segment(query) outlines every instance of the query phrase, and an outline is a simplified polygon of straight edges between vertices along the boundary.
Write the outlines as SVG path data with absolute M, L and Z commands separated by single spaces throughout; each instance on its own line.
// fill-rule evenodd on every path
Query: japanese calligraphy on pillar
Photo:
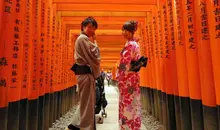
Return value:
M 159 54 L 158 43 L 158 38 L 157 34 L 158 36 L 157 32 L 158 28 L 157 26 L 157 22 L 155 17 L 153 17 L 153 24 L 154 30 L 155 44 L 154 42 L 155 48 L 155 54 L 156 58 L 159 58 Z
M 32 90 L 36 90 L 37 88 L 37 82 L 38 84 L 37 77 L 37 71 L 39 71 L 37 67 L 37 64 L 39 64 L 38 61 L 38 53 L 37 55 L 38 51 L 38 31 L 39 27 L 38 25 L 38 21 L 37 19 L 39 15 L 38 13 L 39 11 L 38 12 L 39 8 L 39 0 L 34 0 L 33 3 L 33 25 L 32 23 L 33 27 L 32 26 L 33 30 L 33 35 L 32 39 L 33 37 L 32 43 L 33 41 L 33 63 L 32 61 L 33 65 L 33 69 L 32 72 L 33 70 L 32 77 L 33 75 L 32 80 Z
M 52 26 L 52 33 L 53 31 L 52 36 L 52 42 L 51 51 L 51 55 L 52 59 L 51 57 L 51 62 L 50 77 L 50 85 L 52 88 L 54 79 L 55 65 L 54 67 L 55 63 L 55 49 L 56 37 L 55 39 L 56 35 L 56 32 L 55 34 L 56 30 L 56 17 L 53 11 Z
M 160 9 L 157 14 L 158 14 L 158 30 L 159 34 L 158 34 L 160 39 L 159 40 L 159 47 L 158 45 L 159 49 L 159 54 L 160 58 L 163 58 L 163 48 L 162 35 L 162 31 L 161 27 L 162 29 L 161 24 L 162 24 L 161 21 L 161 16 Z
M 201 11 L 200 9 L 201 17 L 200 15 L 201 19 L 201 23 L 200 23 L 202 28 L 201 29 L 202 36 L 202 40 L 209 40 L 209 36 L 208 21 L 207 11 L 207 7 L 206 3 L 201 1 L 200 6 Z
M 9 80 L 11 80 L 12 79 L 8 79 L 10 75 L 11 72 L 6 72 L 11 70 L 5 70 L 11 67 L 11 61 L 10 63 L 11 57 L 11 53 L 9 57 L 7 53 L 5 53 L 5 50 L 9 52 L 10 51 L 11 51 L 12 46 L 11 48 L 9 44 L 9 47 L 11 49 L 8 49 L 7 45 L 8 47 L 7 43 L 11 43 L 10 44 L 14 41 L 8 41 L 7 37 L 9 37 L 9 33 L 5 33 L 8 31 L 9 31 L 12 33 L 13 33 L 11 27 L 10 30 L 8 29 L 11 23 L 7 22 L 4 22 L 11 19 L 11 13 L 12 1 L 2 1 L 0 2 L 1 6 L 0 8 L 1 13 L 0 20 L 0 41 L 0 108 L 6 107 L 8 105 L 8 101 L 7 99 L 8 95 L 7 91 L 8 93 Z M 5 27 L 7 29 L 5 29 L 1 27 Z
M 24 60 L 23 65 L 23 79 L 22 88 L 27 88 L 28 82 L 28 76 L 29 70 L 28 72 L 29 56 L 29 46 L 30 36 L 29 38 L 30 28 L 31 28 L 30 25 L 30 0 L 26 0 L 26 7 L 25 18 L 26 16 L 25 21 L 25 27 L 24 31 L 25 31 L 24 35 L 24 39 L 23 54 L 23 60 L 24 58 L 23 62 Z
M 4 12 L 11 14 L 12 12 L 12 0 L 5 0 L 4 3 L 5 1 L 4 6 L 5 4 L 4 8 Z
M 0 79 L 0 87 L 6 87 L 6 79 Z
M 60 55 L 58 54 L 61 54 L 60 49 L 60 43 L 59 45 L 60 41 L 60 21 L 57 21 L 57 28 L 56 32 L 57 30 L 56 39 L 57 37 L 56 42 L 57 40 L 56 45 L 56 54 L 55 63 L 56 65 L 55 70 L 56 76 L 55 81 L 54 81 L 56 85 L 60 84 L 60 80 L 59 82 L 60 76 L 60 72 L 59 74 L 60 70 L 59 69 L 60 65 L 59 67 L 60 63 L 59 65 L 60 61 L 59 63 L 60 59 Z
M 22 20 L 20 16 L 18 15 L 22 15 L 20 13 L 20 1 L 16 1 L 15 12 L 16 12 L 15 16 L 16 16 L 14 20 L 14 33 L 13 31 L 14 39 L 13 44 L 13 48 L 12 52 L 13 51 L 12 55 L 13 59 L 13 62 L 11 68 L 12 66 L 12 75 L 11 84 L 10 88 L 17 88 L 19 77 L 18 73 L 18 69 L 20 65 L 19 64 L 19 60 L 21 55 L 20 54 L 20 45 L 24 43 L 21 42 L 22 35 L 21 34 L 22 32 L 21 31 L 22 27 L 21 26 L 23 21 Z
M 188 30 L 189 38 L 188 40 L 189 44 L 188 48 L 191 49 L 196 49 L 195 42 L 195 36 L 194 27 L 195 29 L 194 24 L 193 10 L 192 6 L 193 8 L 193 4 L 192 1 L 194 0 L 187 0 L 186 6 L 187 10 L 187 15 L 188 13 L 187 17 L 188 21 Z
M 143 45 L 143 46 L 142 49 L 143 47 L 143 52 L 142 52 L 145 57 L 146 55 L 146 36 L 145 29 L 143 27 L 143 23 L 141 23 L 140 31 L 141 33 L 142 39 L 141 37 L 142 41 L 141 41 Z
M 46 26 L 47 30 L 46 28 L 47 32 L 47 38 L 46 49 L 47 47 L 46 54 L 47 54 L 46 59 L 46 64 L 45 62 L 46 66 L 45 64 L 46 69 L 45 78 L 45 84 L 48 85 L 49 85 L 49 79 L 50 81 L 49 73 L 49 69 L 47 68 L 50 68 L 50 64 L 51 60 L 50 62 L 51 52 L 50 48 L 51 46 L 51 27 L 50 29 L 51 23 L 51 3 L 49 3 L 47 7 L 47 28 Z
M 215 38 L 218 39 L 220 39 L 220 4 L 219 0 L 213 0 L 213 2 L 215 9 L 213 12 L 214 13 L 216 25 L 214 25 L 215 27 L 216 34 Z
M 182 30 L 181 21 L 183 20 L 182 15 L 181 9 L 180 0 L 176 0 L 176 7 L 177 21 L 177 28 L 178 34 L 177 32 L 178 36 L 178 44 L 179 46 L 183 46 L 184 45 L 183 40 L 183 34 Z
M 164 29 L 165 43 L 165 58 L 170 58 L 169 46 L 168 31 L 167 16 L 167 12 L 166 5 L 163 5 L 163 9 L 164 23 Z
M 148 39 L 147 42 L 146 46 L 147 44 L 147 49 L 149 61 L 151 61 L 151 52 L 150 47 L 151 49 L 150 45 L 151 41 L 150 39 L 152 39 L 150 37 L 149 24 L 146 25 L 147 37 Z
M 45 56 L 47 56 L 43 54 L 45 54 L 45 31 L 46 33 L 45 29 L 46 31 L 45 23 L 46 25 L 45 18 L 46 16 L 45 15 L 46 11 L 45 13 L 46 7 L 45 8 L 46 4 L 45 6 L 46 3 L 45 2 L 47 1 L 43 0 L 41 2 L 41 28 L 40 43 L 40 55 L 39 53 L 40 59 L 40 68 L 39 73 L 40 71 L 39 83 L 40 83 L 39 85 L 41 88 L 44 87 L 44 76 L 45 72 L 44 68 L 45 62 L 44 64 L 45 60 Z M 42 93 L 41 92 L 40 90 L 41 95 L 42 94 L 45 92 L 43 90 Z
M 172 0 L 168 0 L 167 3 L 168 1 L 167 6 L 168 4 L 168 9 L 169 19 L 170 27 L 171 35 L 170 33 L 171 38 L 171 42 L 172 50 L 176 50 L 175 47 L 176 49 L 175 45 L 176 43 L 175 42 L 174 33 L 174 29 L 173 16 L 173 12 L 172 5 L 173 7 L 172 2 Z
M 0 66 L 8 66 L 8 63 L 6 57 L 1 57 L 0 60 Z
M 154 56 L 154 52 L 153 45 L 154 47 L 153 43 L 154 45 L 153 41 L 153 37 L 152 26 L 151 20 L 153 19 L 149 19 L 149 23 L 148 21 L 149 27 L 148 26 L 149 33 L 149 37 L 150 41 L 149 45 L 150 49 L 149 47 L 150 54 L 153 58 Z
M 141 55 L 144 55 L 145 51 L 145 46 L 143 40 L 144 30 L 142 29 L 142 25 L 143 26 L 141 22 L 138 23 L 138 28 L 135 34 L 135 37 L 139 38 L 139 41 L 138 41 L 140 45 L 140 49 Z
M 62 27 L 62 30 L 61 35 L 62 33 L 61 37 L 61 41 L 62 39 L 61 44 L 61 46 L 62 50 L 61 48 L 62 52 L 62 60 L 61 64 L 62 62 L 61 67 L 62 65 L 61 74 L 61 84 L 65 83 L 64 82 L 64 66 L 65 56 L 66 52 L 65 51 L 65 47 L 66 45 L 64 41 L 65 41 L 64 38 L 65 40 L 65 35 L 64 31 L 65 33 L 64 29 L 63 25 L 64 27 L 63 23 L 61 27 Z

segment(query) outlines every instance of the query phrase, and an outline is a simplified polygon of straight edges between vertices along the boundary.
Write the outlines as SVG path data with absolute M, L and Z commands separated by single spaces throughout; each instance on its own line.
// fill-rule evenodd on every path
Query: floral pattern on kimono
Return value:
M 139 83 L 140 81 L 140 77 L 138 72 L 129 71 L 131 59 L 137 61 L 140 57 L 140 51 L 138 43 L 135 41 L 128 41 L 125 46 L 120 55 L 121 55 L 120 62 L 117 72 L 117 76 L 119 91 L 120 95 L 119 96 L 119 121 L 120 129 L 123 130 L 140 130 L 141 126 L 141 112 L 140 93 Z

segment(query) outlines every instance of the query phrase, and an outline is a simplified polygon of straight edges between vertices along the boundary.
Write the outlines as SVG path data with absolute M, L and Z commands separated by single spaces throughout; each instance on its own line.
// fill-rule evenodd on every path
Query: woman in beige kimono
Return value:
M 76 68 L 75 73 L 77 78 L 79 95 L 79 105 L 74 116 L 73 120 L 69 126 L 65 129 L 67 130 L 81 130 L 79 129 L 88 130 L 94 130 L 96 129 L 95 124 L 95 80 L 99 75 L 100 77 L 100 52 L 95 40 L 95 32 L 98 26 L 97 22 L 92 17 L 88 17 L 83 21 L 81 25 L 81 29 L 82 33 L 80 35 L 76 40 L 75 45 L 75 54 Z

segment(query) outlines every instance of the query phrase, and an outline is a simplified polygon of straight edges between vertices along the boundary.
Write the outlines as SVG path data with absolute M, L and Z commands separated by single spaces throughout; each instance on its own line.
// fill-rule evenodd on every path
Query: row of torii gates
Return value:
M 0 3 L 0 126 L 1 130 L 47 130 L 57 118 L 61 117 L 70 108 L 77 103 L 75 88 L 76 82 L 75 76 L 69 69 L 74 62 L 74 42 L 80 32 L 80 25 L 83 19 L 88 16 L 93 16 L 98 22 L 97 39 L 101 54 L 101 68 L 107 70 L 111 69 L 113 74 L 114 80 L 120 56 L 120 52 L 124 46 L 125 41 L 121 35 L 121 28 L 125 21 L 130 20 L 136 20 L 140 23 L 136 36 L 140 38 L 141 54 L 147 56 L 149 60 L 147 67 L 142 69 L 140 73 L 141 77 L 142 101 L 143 107 L 149 111 L 170 130 L 220 130 L 220 61 L 219 57 L 220 53 L 220 0 L 126 0 L 95 0 L 91 1 L 71 0 L 2 0 Z

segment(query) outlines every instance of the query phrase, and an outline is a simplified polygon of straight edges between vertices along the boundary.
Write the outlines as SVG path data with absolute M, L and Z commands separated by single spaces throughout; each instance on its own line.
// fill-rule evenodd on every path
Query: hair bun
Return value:
M 138 22 L 134 20 L 130 20 L 126 22 L 125 23 L 122 28 L 124 30 L 131 31 L 129 32 L 135 33 L 133 32 L 137 31 L 138 26 Z
M 136 31 L 138 27 L 138 22 L 134 20 L 131 20 L 130 22 L 134 27 L 134 31 Z

